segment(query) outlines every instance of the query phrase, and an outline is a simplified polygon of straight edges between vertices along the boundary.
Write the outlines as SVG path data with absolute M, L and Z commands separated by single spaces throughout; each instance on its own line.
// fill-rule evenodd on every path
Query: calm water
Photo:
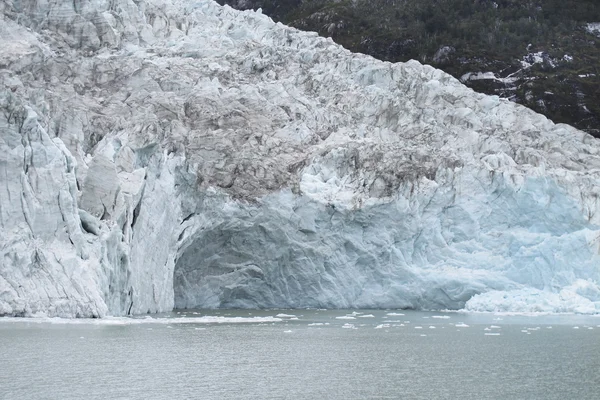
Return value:
M 352 311 L 189 311 L 152 318 L 49 322 L 0 319 L 0 399 L 405 399 L 600 399 L 600 317 L 554 316 L 525 317 L 469 314 L 377 311 L 362 310 L 352 316 Z

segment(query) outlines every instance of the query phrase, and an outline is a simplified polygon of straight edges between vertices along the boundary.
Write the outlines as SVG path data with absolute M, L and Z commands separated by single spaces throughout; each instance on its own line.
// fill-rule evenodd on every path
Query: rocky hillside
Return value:
M 596 23 L 600 22 L 600 6 L 596 0 L 313 0 L 219 0 L 239 9 L 260 8 L 275 20 L 305 30 L 315 31 L 354 51 L 369 54 L 381 60 L 400 61 L 415 59 L 442 69 L 477 91 L 498 95 L 529 107 L 556 122 L 567 123 L 600 138 L 600 29 Z

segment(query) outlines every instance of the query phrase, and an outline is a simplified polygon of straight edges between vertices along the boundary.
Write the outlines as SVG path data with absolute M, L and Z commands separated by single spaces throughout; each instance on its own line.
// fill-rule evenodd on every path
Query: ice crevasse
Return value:
M 526 108 L 496 97 L 477 94 L 449 75 L 414 61 L 392 64 L 350 52 L 324 38 L 277 24 L 259 13 L 236 11 L 207 0 L 78 0 L 13 0 L 0 3 L 0 315 L 103 316 L 167 311 L 175 307 L 286 307 L 463 309 L 484 311 L 600 313 L 600 142 L 571 127 L 554 123 Z

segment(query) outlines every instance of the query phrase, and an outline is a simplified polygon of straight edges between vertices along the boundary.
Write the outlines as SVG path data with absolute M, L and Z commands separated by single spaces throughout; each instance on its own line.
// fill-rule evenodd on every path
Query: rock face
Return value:
M 590 136 L 565 125 L 556 125 L 530 110 L 502 99 L 475 93 L 444 72 L 415 62 L 392 64 L 353 54 L 325 39 L 276 24 L 263 15 L 224 8 L 208 0 L 14 1 L 0 5 L 0 312 L 7 315 L 104 316 L 166 311 L 176 307 L 393 307 L 521 311 L 570 311 L 591 313 L 600 311 L 600 187 L 600 144 Z

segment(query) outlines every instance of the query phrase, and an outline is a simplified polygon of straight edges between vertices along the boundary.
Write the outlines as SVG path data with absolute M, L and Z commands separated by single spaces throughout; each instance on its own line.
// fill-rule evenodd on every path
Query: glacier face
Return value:
M 400 307 L 486 311 L 538 311 L 594 313 L 600 311 L 599 143 L 588 135 L 501 99 L 475 93 L 447 74 L 416 62 L 392 64 L 349 52 L 326 39 L 285 27 L 257 13 L 235 11 L 207 0 L 83 0 L 74 2 L 14 0 L 0 4 L 0 253 L 0 315 L 104 316 L 166 311 L 178 307 Z

